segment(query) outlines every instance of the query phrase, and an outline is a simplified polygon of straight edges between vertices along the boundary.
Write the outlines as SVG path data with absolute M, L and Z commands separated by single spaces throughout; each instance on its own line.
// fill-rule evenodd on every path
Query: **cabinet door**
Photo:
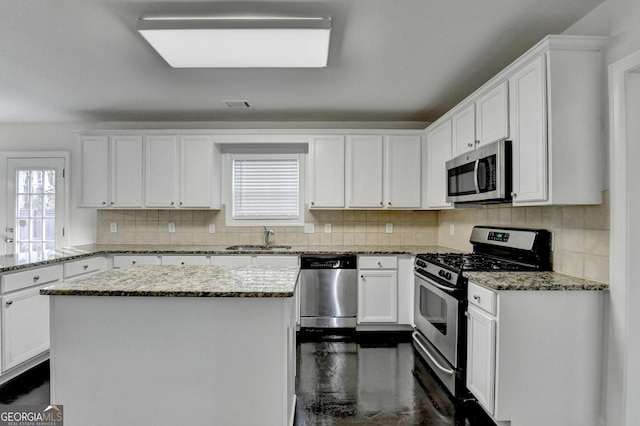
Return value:
M 2 361 L 2 368 L 3 372 L 44 352 L 49 349 L 49 296 L 41 296 L 39 293 L 41 286 L 17 292 L 10 295 L 5 295 L 2 299 L 2 348 L 3 354 Z
M 310 208 L 343 208 L 345 204 L 345 147 L 344 136 L 340 135 L 334 136 L 315 136 L 311 138 L 310 150 L 310 195 L 309 202 Z
M 475 115 L 476 111 L 474 102 L 463 109 L 452 117 L 452 157 L 454 157 L 468 151 L 475 149 L 476 141 L 476 137 L 475 130 L 476 126 L 475 122 L 476 118 Z
M 493 414 L 494 410 L 495 386 L 496 338 L 496 320 L 469 304 L 468 311 L 467 350 L 467 376 L 466 380 L 467 388 L 473 393 L 489 414 Z
M 508 116 L 509 112 L 508 107 L 508 83 L 506 81 L 479 98 L 476 102 L 476 137 L 479 146 L 481 145 L 508 138 L 509 136 Z
M 348 178 L 349 198 L 348 207 L 353 208 L 383 208 L 383 140 L 382 136 L 376 135 L 357 135 L 355 136 L 350 136 L 348 142 Z
M 107 136 L 97 136 L 95 137 L 85 137 L 80 140 L 81 158 L 81 188 L 79 206 L 84 207 L 105 208 L 109 206 L 109 140 Z
M 116 208 L 139 208 L 143 206 L 143 175 L 142 171 L 143 157 L 143 148 L 142 137 L 138 136 L 117 136 L 112 139 L 111 144 L 111 199 L 110 206 Z
M 547 154 L 547 118 L 545 68 L 545 56 L 541 55 L 516 73 L 509 79 L 510 91 L 511 132 L 513 155 L 513 204 L 524 202 L 542 201 L 547 200 L 548 181 Z
M 426 208 L 451 208 L 451 203 L 446 202 L 447 180 L 446 162 L 451 158 L 451 154 L 452 130 L 451 121 L 447 120 L 433 129 L 428 129 L 427 137 L 426 174 L 426 193 L 423 198 L 426 200 Z
M 179 205 L 183 208 L 209 208 L 213 207 L 214 163 L 214 149 L 212 140 L 208 137 L 204 136 L 184 136 L 180 138 L 180 196 Z
M 393 323 L 397 322 L 397 270 L 380 270 L 376 271 L 360 270 L 358 290 L 358 323 Z
M 386 137 L 386 180 L 387 208 L 419 208 L 421 205 L 421 137 L 417 135 L 409 135 L 403 136 L 395 135 Z
M 177 144 L 177 138 L 174 136 L 147 136 L 145 140 L 145 207 L 160 208 L 177 208 L 178 155 Z

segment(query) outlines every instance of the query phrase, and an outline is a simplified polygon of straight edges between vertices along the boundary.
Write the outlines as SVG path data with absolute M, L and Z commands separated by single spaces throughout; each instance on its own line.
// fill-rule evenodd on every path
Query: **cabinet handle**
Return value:
M 381 206 L 385 205 L 384 204 L 381 200 L 380 205 Z
M 381 267 L 383 266 L 381 262 L 377 262 L 378 266 Z
M 111 202 L 110 205 L 114 205 L 114 202 Z
M 102 205 L 106 205 L 107 203 L 108 202 L 104 201 L 103 200 Z
M 36 282 L 41 278 L 39 277 L 41 276 L 37 275 L 33 277 L 33 281 Z
M 311 204 L 313 207 L 315 204 L 315 202 L 312 201 Z
M 474 300 L 475 300 L 479 302 L 480 302 L 480 296 L 476 295 L 473 296 Z
M 514 192 L 511 193 L 512 198 L 516 198 L 517 196 L 518 195 Z
M 172 201 L 170 205 L 173 206 L 176 204 Z
M 366 277 L 363 275 L 359 276 L 363 279 Z
M 480 143 L 480 141 L 478 140 L 476 140 L 474 141 L 475 145 L 481 144 Z
M 468 145 L 468 147 L 473 147 L 473 143 L 471 142 L 469 142 Z
M 13 301 L 8 301 L 5 303 L 6 307 L 10 307 L 13 303 Z
M 181 265 L 185 265 L 185 264 L 184 260 L 182 263 L 181 261 Z
M 179 204 L 181 207 L 183 204 L 182 200 Z
M 132 261 L 132 265 L 135 265 L 137 262 L 138 261 Z
M 83 265 L 83 269 L 86 270 L 88 269 L 88 265 Z
M 390 206 L 393 204 L 390 202 L 388 202 L 388 205 Z

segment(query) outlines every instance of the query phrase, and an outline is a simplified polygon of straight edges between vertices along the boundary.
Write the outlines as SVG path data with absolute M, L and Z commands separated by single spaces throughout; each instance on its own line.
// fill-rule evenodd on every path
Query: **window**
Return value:
M 227 223 L 234 225 L 301 225 L 303 221 L 303 207 L 301 191 L 302 186 L 301 155 L 297 154 L 230 154 L 229 165 L 231 183 L 227 207 Z

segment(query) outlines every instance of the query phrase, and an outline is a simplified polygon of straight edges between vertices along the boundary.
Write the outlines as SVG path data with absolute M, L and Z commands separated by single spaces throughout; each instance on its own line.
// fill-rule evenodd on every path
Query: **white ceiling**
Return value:
M 433 121 L 477 88 L 547 34 L 560 34 L 603 0 L 341 0 L 237 1 L 63 0 L 0 0 L 0 122 L 129 121 Z M 303 16 L 327 16 L 332 18 L 332 35 L 328 68 L 317 69 L 172 69 L 158 56 L 135 30 L 136 20 L 142 16 L 180 15 L 222 15 L 257 14 Z M 248 100 L 251 109 L 229 109 L 222 100 Z

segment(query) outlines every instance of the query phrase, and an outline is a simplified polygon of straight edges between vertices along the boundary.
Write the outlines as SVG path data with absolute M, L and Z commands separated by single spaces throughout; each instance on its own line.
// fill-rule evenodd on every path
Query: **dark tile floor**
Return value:
M 406 342 L 386 343 L 371 341 L 325 339 L 307 342 L 303 341 L 298 344 L 298 374 L 296 386 L 297 400 L 295 425 L 421 425 L 444 426 L 488 426 L 493 425 L 474 403 L 454 404 L 433 378 L 426 374 L 424 365 L 417 357 L 410 343 Z M 5 385 L 0 386 L 0 404 L 49 404 L 49 363 L 44 363 Z
M 298 343 L 298 374 L 296 386 L 297 400 L 295 425 L 378 425 L 489 426 L 493 424 L 475 403 L 454 404 L 437 382 L 427 372 L 424 363 L 420 360 L 409 342 L 385 344 L 351 341 L 317 341 Z

